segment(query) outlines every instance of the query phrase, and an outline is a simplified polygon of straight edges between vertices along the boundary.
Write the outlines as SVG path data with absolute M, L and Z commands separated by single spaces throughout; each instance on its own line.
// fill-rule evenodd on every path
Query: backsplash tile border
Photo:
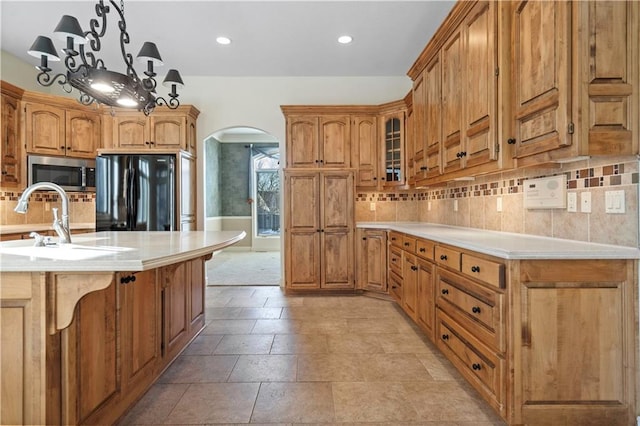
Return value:
M 58 193 L 45 191 L 36 191 L 31 196 L 29 200 L 39 202 L 58 202 L 60 197 Z M 69 201 L 70 203 L 79 202 L 95 202 L 95 193 L 78 193 L 68 192 Z M 0 191 L 0 201 L 13 201 L 17 202 L 23 191 Z

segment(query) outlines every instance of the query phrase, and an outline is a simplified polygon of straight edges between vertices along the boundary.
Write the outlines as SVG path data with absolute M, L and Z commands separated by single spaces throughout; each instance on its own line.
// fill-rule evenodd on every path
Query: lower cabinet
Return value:
M 365 229 L 358 229 L 357 276 L 358 289 L 379 293 L 387 293 L 387 239 L 385 230 Z
M 70 326 L 48 337 L 46 353 L 47 365 L 47 397 L 46 416 L 48 424 L 112 424 L 138 399 L 204 326 L 204 291 L 205 287 L 204 264 L 206 258 L 202 257 L 153 270 L 129 273 L 116 273 L 113 282 L 106 289 L 89 293 L 79 300 Z
M 434 266 L 431 262 L 418 258 L 417 263 L 418 270 L 417 273 L 417 290 L 416 313 L 415 321 L 425 334 L 433 341 L 434 339 L 435 312 L 434 291 L 434 281 L 433 276 Z

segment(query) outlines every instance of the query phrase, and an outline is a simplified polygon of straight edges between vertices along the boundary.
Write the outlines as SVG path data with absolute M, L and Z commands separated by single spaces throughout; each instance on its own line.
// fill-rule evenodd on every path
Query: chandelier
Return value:
M 161 66 L 163 63 L 156 45 L 151 42 L 145 42 L 137 56 L 138 61 L 146 64 L 147 68 L 141 79 L 133 67 L 133 56 L 125 50 L 130 41 L 124 14 L 124 0 L 118 6 L 113 0 L 109 0 L 110 5 L 105 5 L 103 0 L 99 0 L 95 7 L 97 18 L 90 19 L 89 30 L 83 32 L 77 18 L 64 14 L 53 33 L 60 39 L 66 42 L 66 47 L 61 49 L 65 56 L 64 62 L 67 72 L 52 75 L 52 70 L 49 66 L 49 61 L 60 61 L 50 37 L 38 36 L 27 54 L 40 59 L 40 65 L 36 67 L 39 71 L 36 80 L 41 85 L 47 87 L 57 81 L 67 93 L 71 93 L 73 87 L 80 91 L 79 102 L 88 106 L 94 102 L 115 107 L 125 107 L 138 109 L 149 115 L 156 106 L 163 105 L 175 110 L 179 105 L 177 89 L 183 87 L 183 82 L 178 71 L 174 69 L 169 70 L 163 82 L 164 87 L 171 88 L 167 99 L 157 96 L 154 66 Z M 103 60 L 97 57 L 102 45 L 101 38 L 106 34 L 107 16 L 112 6 L 120 18 L 118 25 L 120 32 L 120 49 L 126 68 L 126 74 L 108 70 Z

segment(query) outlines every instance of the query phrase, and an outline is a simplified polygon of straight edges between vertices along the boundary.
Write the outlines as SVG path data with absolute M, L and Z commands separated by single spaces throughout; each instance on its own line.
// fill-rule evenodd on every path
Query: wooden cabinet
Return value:
M 639 92 L 640 77 L 637 59 L 640 47 L 638 25 L 640 17 L 640 6 L 634 1 L 608 2 L 560 2 L 544 3 L 520 1 L 513 4 L 512 14 L 513 110 L 515 154 L 520 167 L 585 155 L 628 155 L 638 153 Z
M 415 321 L 416 317 L 418 300 L 418 269 L 416 256 L 406 251 L 403 251 L 402 256 L 402 294 L 401 305 L 404 311 Z
M 148 117 L 140 112 L 133 112 L 125 110 L 117 110 L 108 129 L 112 130 L 111 148 L 144 149 L 154 149 L 158 150 L 167 149 L 185 150 L 195 156 L 197 143 L 196 122 L 199 111 L 192 106 L 182 105 L 175 110 L 157 109 Z
M 421 120 L 424 124 L 424 163 L 425 168 L 422 178 L 431 179 L 438 177 L 441 173 L 441 152 L 440 148 L 442 139 L 441 129 L 442 123 L 442 114 L 441 63 L 440 56 L 438 53 L 427 65 L 424 71 L 424 100 L 425 104 L 424 115 L 420 115 L 415 118 L 417 128 L 423 128 L 417 123 Z M 421 185 L 421 180 L 417 180 L 417 184 Z
M 358 288 L 379 293 L 387 293 L 387 239 L 385 230 L 371 229 L 358 229 L 357 278 Z
M 509 420 L 517 424 L 558 424 L 560 419 L 567 424 L 593 424 L 626 425 L 635 424 L 635 382 L 637 367 L 636 350 L 637 329 L 632 326 L 637 295 L 634 291 L 637 274 L 635 261 L 615 260 L 567 260 L 523 261 L 516 268 L 518 285 L 514 287 L 513 312 L 514 326 L 514 361 L 519 367 L 514 370 L 514 401 L 515 411 Z
M 343 171 L 294 171 L 290 170 L 285 172 L 285 256 L 286 286 L 287 290 L 354 289 L 354 191 L 353 172 Z
M 434 269 L 433 263 L 417 257 L 417 296 L 415 321 L 423 331 L 432 341 L 434 340 L 435 320 Z
M 287 114 L 288 107 L 282 107 L 286 117 L 287 127 L 287 142 L 286 146 L 287 156 L 286 166 L 290 168 L 314 168 L 321 167 L 348 168 L 351 164 L 350 132 L 351 128 L 349 116 L 345 115 L 324 115 L 320 114 L 292 115 Z
M 117 273 L 116 278 L 116 283 L 119 287 L 119 295 L 121 322 L 120 327 L 122 354 L 122 387 L 126 390 L 133 388 L 139 392 L 152 382 L 161 356 L 162 337 L 161 333 L 162 327 L 161 291 L 157 279 L 157 270 L 153 270 L 134 273 Z
M 403 186 L 406 182 L 406 178 L 405 174 L 406 170 L 405 159 L 405 111 L 400 111 L 383 115 L 380 119 L 380 124 L 382 139 L 382 167 L 383 173 L 381 186 L 385 188 Z
M 99 113 L 90 111 L 65 109 L 54 105 L 33 103 L 25 103 L 25 132 L 27 149 L 27 153 L 86 158 L 96 158 L 97 150 L 101 145 L 101 117 Z
M 373 115 L 368 116 L 358 116 L 352 117 L 351 129 L 352 135 L 352 164 L 356 171 L 356 186 L 360 188 L 365 188 L 376 189 L 379 184 L 379 170 L 380 166 L 379 147 L 377 125 L 377 117 Z
M 441 148 L 443 173 L 453 172 L 463 167 L 463 141 L 462 137 L 463 89 L 464 78 L 463 71 L 463 46 L 462 33 L 459 29 L 446 41 L 442 49 L 442 101 L 441 105 L 442 111 L 442 143 Z
M 19 187 L 21 182 L 22 162 L 22 149 L 20 139 L 20 92 L 17 88 L 2 82 L 2 93 L 0 98 L 2 118 L 1 117 L 0 148 L 0 187 Z

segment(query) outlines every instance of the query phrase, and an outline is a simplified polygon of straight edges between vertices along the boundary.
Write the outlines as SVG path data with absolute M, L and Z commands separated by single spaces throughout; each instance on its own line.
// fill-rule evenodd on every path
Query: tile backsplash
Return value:
M 451 182 L 444 186 L 403 191 L 375 192 L 357 192 L 356 203 L 356 221 L 420 221 L 518 233 L 522 233 L 635 247 L 639 247 L 638 184 L 639 160 L 634 156 L 620 157 L 595 157 L 546 169 L 534 168 L 520 169 L 479 177 L 472 181 Z M 523 182 L 528 179 L 556 175 L 567 175 L 567 192 L 591 192 L 592 202 L 592 213 L 570 212 L 565 209 L 532 210 L 524 208 Z M 625 214 L 605 214 L 605 191 L 623 190 L 625 194 Z M 498 211 L 498 198 L 501 198 L 502 211 Z M 375 202 L 375 210 L 370 209 Z
M 29 200 L 29 208 L 26 214 L 19 214 L 13 211 L 22 192 L 16 191 L 0 191 L 0 226 L 4 225 L 37 224 L 52 222 L 53 218 L 51 208 L 61 208 L 60 196 L 56 192 L 42 191 L 37 191 L 32 194 Z M 77 193 L 69 192 L 69 214 L 71 223 L 95 223 L 95 193 Z

